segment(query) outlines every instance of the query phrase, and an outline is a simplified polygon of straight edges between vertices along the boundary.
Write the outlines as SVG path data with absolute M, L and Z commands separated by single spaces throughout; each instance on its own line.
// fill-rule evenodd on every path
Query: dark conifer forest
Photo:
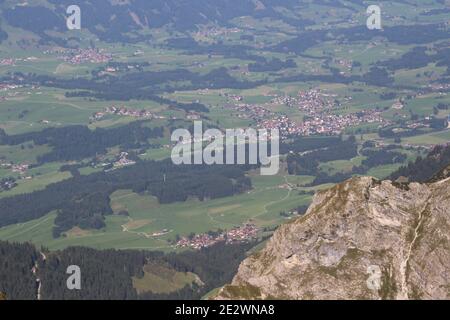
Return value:
M 124 250 L 105 250 L 101 251 L 82 247 L 71 247 L 61 251 L 49 251 L 45 249 L 39 249 L 30 244 L 19 244 L 4 242 L 0 242 L 0 293 L 4 293 L 9 300 L 37 300 L 39 291 L 41 300 L 131 300 L 142 299 L 146 300 L 169 299 L 199 299 L 208 292 L 229 282 L 237 271 L 239 264 L 245 257 L 248 250 L 253 247 L 256 243 L 246 243 L 231 245 L 220 244 L 198 251 L 166 254 L 159 252 Z M 144 268 L 146 264 L 160 265 L 178 272 L 190 272 L 196 274 L 203 284 L 188 284 L 182 289 L 169 294 L 158 294 L 150 292 L 144 292 L 139 294 L 133 286 L 132 277 L 140 278 L 144 277 Z M 66 283 L 69 276 L 66 272 L 70 265 L 79 265 L 81 272 L 82 290 L 68 290 Z

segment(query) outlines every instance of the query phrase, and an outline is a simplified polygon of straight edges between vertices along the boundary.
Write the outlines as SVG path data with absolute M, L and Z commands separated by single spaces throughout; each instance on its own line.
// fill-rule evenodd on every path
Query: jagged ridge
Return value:
M 217 299 L 435 299 L 449 299 L 450 292 L 450 178 L 427 184 L 412 183 L 402 184 L 389 181 L 381 181 L 368 177 L 352 179 L 316 195 L 306 215 L 279 228 L 263 250 L 245 260 L 241 265 L 231 285 L 224 287 L 218 294 Z M 368 285 L 369 273 L 378 268 L 381 274 L 376 274 L 378 287 Z

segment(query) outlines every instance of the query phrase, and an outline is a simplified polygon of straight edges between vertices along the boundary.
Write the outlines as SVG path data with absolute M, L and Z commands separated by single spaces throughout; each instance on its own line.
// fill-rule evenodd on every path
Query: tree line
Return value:
M 78 125 L 56 128 L 48 128 L 38 132 L 33 132 L 14 135 L 7 135 L 3 129 L 0 129 L 0 145 L 19 145 L 24 143 L 33 141 L 35 145 L 47 145 L 51 147 L 51 151 L 36 158 L 40 164 L 50 162 L 80 160 L 100 154 L 106 153 L 107 149 L 116 146 L 120 146 L 125 149 L 134 149 L 151 147 L 147 139 L 163 137 L 164 127 L 150 128 L 144 125 L 145 121 L 138 121 L 122 126 L 108 129 L 100 128 L 91 131 L 87 126 Z
M 106 172 L 98 172 L 87 175 L 78 175 L 60 182 L 48 185 L 45 189 L 0 199 L 0 227 L 28 221 L 39 218 L 53 211 L 57 213 L 54 230 L 55 238 L 75 226 L 98 229 L 104 227 L 104 216 L 112 214 L 109 195 L 118 190 L 130 189 L 137 193 L 146 194 L 157 197 L 160 203 L 184 202 L 190 197 L 195 197 L 201 200 L 231 196 L 245 191 L 251 188 L 251 180 L 245 176 L 245 172 L 251 168 L 247 166 L 237 166 L 175 165 L 169 159 L 162 161 L 143 161 L 131 166 Z
M 0 293 L 4 293 L 8 300 L 37 300 L 37 277 L 41 283 L 41 300 L 132 300 L 179 299 L 199 299 L 213 289 L 230 282 L 237 271 L 239 265 L 246 256 L 246 252 L 252 248 L 257 243 L 247 243 L 228 245 L 223 243 L 197 251 L 191 251 L 165 254 L 161 252 L 130 250 L 99 250 L 83 247 L 71 247 L 63 250 L 51 252 L 44 248 L 39 249 L 28 243 L 21 244 L 4 242 L 0 242 Z M 198 276 L 203 284 L 189 284 L 180 290 L 165 294 L 160 294 L 149 291 L 139 294 L 133 286 L 132 278 L 142 278 L 144 274 L 144 267 L 149 264 L 160 266 L 179 272 L 192 272 Z M 69 276 L 66 272 L 69 265 L 76 265 L 81 268 L 82 290 L 69 290 L 66 285 L 66 281 Z M 35 265 L 35 274 L 31 271 Z
M 420 156 L 413 162 L 411 162 L 407 165 L 402 167 L 398 170 L 390 175 L 390 180 L 396 180 L 401 177 L 405 177 L 411 182 L 427 182 L 433 178 L 437 174 L 444 169 L 450 166 L 450 145 L 438 145 L 425 157 Z

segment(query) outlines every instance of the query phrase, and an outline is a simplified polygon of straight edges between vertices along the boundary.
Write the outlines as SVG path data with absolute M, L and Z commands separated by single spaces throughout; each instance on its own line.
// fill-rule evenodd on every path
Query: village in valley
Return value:
M 197 250 L 204 248 L 210 247 L 218 243 L 223 242 L 227 244 L 234 244 L 238 243 L 247 242 L 254 240 L 258 237 L 259 228 L 253 224 L 245 224 L 242 226 L 236 227 L 228 231 L 210 232 L 211 233 L 199 234 L 198 235 L 192 234 L 187 237 L 183 237 L 176 242 L 176 246 L 180 248 L 189 248 Z
M 137 110 L 139 109 L 133 109 L 123 105 L 121 106 L 117 106 L 113 105 L 105 108 L 104 111 L 94 113 L 90 119 L 92 121 L 98 121 L 102 119 L 107 115 L 127 116 L 136 118 L 147 119 L 151 119 L 155 117 L 156 117 L 153 113 L 148 110 L 143 109 Z
M 250 119 L 256 122 L 258 128 L 263 129 L 279 129 L 281 137 L 284 138 L 291 136 L 334 135 L 340 135 L 345 129 L 363 124 L 377 124 L 381 127 L 392 124 L 382 117 L 382 110 L 376 109 L 365 109 L 359 112 L 340 114 L 336 112 L 343 108 L 336 100 L 338 95 L 326 94 L 320 90 L 312 89 L 307 91 L 300 91 L 296 97 L 290 96 L 275 96 L 267 105 L 262 105 L 243 103 L 243 97 L 236 95 L 225 95 L 229 101 L 226 106 L 236 112 L 237 118 Z M 271 105 L 284 105 L 289 107 L 298 109 L 304 116 L 303 121 L 295 121 L 290 119 L 288 115 L 277 113 L 270 110 Z M 351 101 L 352 97 L 345 97 L 344 101 Z
M 81 49 L 62 49 L 48 50 L 43 53 L 47 55 L 52 55 L 57 54 L 59 59 L 65 62 L 73 65 L 77 65 L 85 63 L 101 64 L 111 61 L 112 55 L 108 53 L 103 49 L 99 49 L 93 48 L 84 49 L 80 48 Z
M 0 169 L 5 169 L 10 171 L 11 175 L 0 179 L 0 192 L 8 191 L 18 186 L 17 181 L 20 180 L 31 180 L 32 176 L 27 173 L 30 167 L 30 164 L 16 164 L 9 162 L 0 159 Z
M 222 132 L 241 129 L 268 130 L 278 129 L 280 134 L 280 171 L 273 177 L 260 177 L 253 168 L 245 171 L 239 179 L 232 176 L 229 189 L 217 198 L 203 198 L 200 192 L 178 199 L 170 194 L 177 186 L 184 190 L 184 185 L 173 182 L 170 172 L 163 175 L 168 188 L 153 189 L 162 179 L 159 170 L 139 186 L 131 188 L 131 180 L 141 176 L 138 172 L 118 190 L 104 196 L 119 208 L 127 208 L 129 218 L 147 225 L 121 230 L 122 217 L 110 216 L 107 209 L 98 218 L 105 223 L 81 227 L 83 235 L 68 234 L 67 239 L 49 237 L 47 245 L 57 247 L 67 243 L 77 244 L 90 241 L 100 248 L 150 247 L 163 250 L 210 248 L 216 244 L 239 244 L 261 239 L 285 220 L 299 216 L 303 210 L 291 209 L 307 207 L 316 192 L 355 175 L 369 175 L 381 180 L 421 156 L 450 137 L 450 87 L 445 48 L 448 40 L 430 41 L 422 53 L 423 66 L 410 65 L 416 39 L 408 37 L 409 44 L 395 43 L 386 38 L 391 29 L 372 39 L 356 39 L 346 24 L 335 30 L 330 29 L 332 21 L 325 21 L 313 13 L 318 9 L 314 5 L 309 12 L 319 23 L 297 30 L 291 13 L 286 21 L 276 20 L 289 12 L 279 12 L 271 19 L 247 16 L 234 19 L 225 24 L 215 21 L 179 31 L 163 28 L 112 33 L 97 32 L 100 25 L 53 43 L 61 34 L 46 29 L 47 39 L 16 42 L 14 38 L 4 41 L 0 53 L 0 199 L 23 193 L 42 192 L 54 185 L 69 185 L 106 177 L 121 177 L 144 167 L 162 163 L 171 170 L 171 152 L 177 143 L 211 142 L 217 138 L 209 133 L 173 142 L 172 134 L 176 129 L 195 130 L 195 122 L 202 122 L 202 129 L 216 129 Z M 229 165 L 223 173 L 205 172 L 221 188 L 229 187 L 217 177 L 228 174 Z M 194 178 L 190 189 L 203 188 L 205 181 Z M 204 169 L 199 164 L 198 168 L 181 167 L 180 181 L 190 169 Z M 311 44 L 300 41 L 304 35 L 311 36 Z M 113 239 L 118 241 L 102 241 L 102 232 Z M 114 10 L 128 7 L 124 4 L 112 6 Z M 222 216 L 210 216 L 216 209 Z M 340 29 L 338 41 L 332 37 Z M 111 16 L 111 23 L 121 17 Z M 111 42 L 98 36 L 111 37 Z

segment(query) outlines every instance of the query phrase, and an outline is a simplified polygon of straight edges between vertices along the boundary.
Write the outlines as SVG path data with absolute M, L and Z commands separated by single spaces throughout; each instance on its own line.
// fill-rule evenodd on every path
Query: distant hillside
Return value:
M 298 1 L 286 0 L 241 0 L 237 6 L 233 1 L 221 0 L 196 0 L 192 1 L 180 0 L 131 0 L 127 1 L 121 0 L 111 0 L 93 1 L 83 0 L 77 2 L 82 12 L 82 27 L 87 29 L 101 40 L 115 42 L 132 42 L 144 40 L 149 36 L 144 36 L 138 32 L 147 28 L 158 28 L 168 26 L 173 30 L 182 32 L 194 29 L 199 25 L 213 23 L 223 26 L 230 26 L 230 20 L 242 16 L 252 16 L 256 18 L 270 17 L 284 20 L 288 23 L 301 27 L 305 25 L 304 21 L 284 16 L 274 9 L 278 7 L 284 7 L 291 10 L 294 5 L 298 5 Z M 48 4 L 44 6 L 36 4 L 31 0 L 28 4 L 18 6 L 8 1 L 2 1 L 0 4 L 3 8 L 2 17 L 9 25 L 35 33 L 40 37 L 42 43 L 62 40 L 49 35 L 49 31 L 64 31 L 66 25 L 64 20 L 66 8 L 73 4 L 73 0 L 47 0 Z M 0 41 L 2 38 L 2 33 L 0 33 Z
M 370 40 L 377 36 L 382 36 L 393 42 L 401 44 L 422 44 L 446 38 L 448 33 L 442 24 L 415 24 L 411 21 L 408 25 L 397 25 L 393 27 L 387 27 L 381 32 L 367 32 L 365 25 L 334 28 L 330 25 L 322 24 L 323 29 L 311 29 L 304 33 L 308 26 L 313 25 L 318 21 L 312 21 L 309 16 L 303 14 L 305 9 L 309 10 L 316 5 L 329 14 L 339 8 L 342 13 L 342 21 L 352 20 L 366 10 L 367 2 L 362 0 L 347 1 L 343 0 L 316 0 L 312 1 L 302 0 L 240 0 L 236 6 L 236 1 L 224 0 L 103 0 L 95 1 L 81 0 L 76 3 L 81 7 L 83 36 L 93 35 L 102 41 L 120 43 L 129 43 L 146 42 L 152 39 L 151 30 L 158 28 L 164 28 L 170 38 L 179 40 L 180 35 L 185 35 L 203 25 L 213 25 L 221 27 L 236 27 L 236 18 L 249 17 L 261 21 L 267 18 L 292 27 L 291 34 L 296 36 L 272 47 L 273 51 L 302 53 L 309 47 L 333 37 L 349 41 Z M 41 45 L 52 44 L 67 46 L 71 40 L 77 41 L 82 34 L 78 32 L 67 33 L 65 20 L 67 7 L 73 4 L 73 0 L 31 0 L 18 5 L 17 1 L 5 0 L 0 2 L 0 20 L 4 27 L 9 26 L 24 30 L 37 36 L 37 43 Z M 0 29 L 0 41 L 5 40 L 8 35 Z M 418 6 L 414 1 L 391 0 L 400 3 L 411 2 L 411 5 Z M 29 37 L 25 38 L 20 40 L 30 41 Z M 247 31 L 257 31 L 253 27 Z M 439 13 L 431 11 L 430 15 Z

